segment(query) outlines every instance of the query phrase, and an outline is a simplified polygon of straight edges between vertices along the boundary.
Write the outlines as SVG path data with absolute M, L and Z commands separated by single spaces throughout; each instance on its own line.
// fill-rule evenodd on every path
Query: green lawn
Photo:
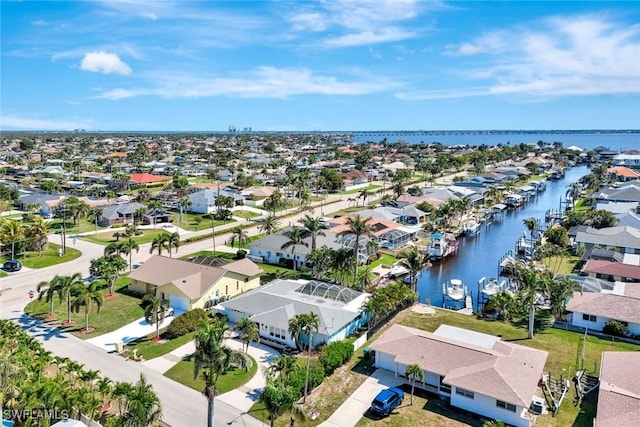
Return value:
M 174 221 L 173 223 L 179 227 L 189 231 L 198 231 L 212 228 L 211 218 L 207 215 L 190 213 L 186 213 L 184 216 L 186 221 L 181 221 L 180 217 L 179 212 L 172 214 Z M 237 221 L 233 219 L 225 221 L 215 220 L 214 221 L 213 227 L 218 227 L 222 225 L 232 223 Z M 200 220 L 195 219 L 200 217 Z
M 111 231 L 100 233 L 96 235 L 91 235 L 81 236 L 80 238 L 87 241 L 103 245 L 106 245 L 117 240 L 113 235 L 116 232 L 124 232 L 124 228 L 120 229 L 121 230 L 113 229 Z M 137 236 L 133 236 L 133 238 L 139 245 L 142 244 L 152 242 L 157 235 L 167 233 L 167 231 L 158 227 L 157 229 L 150 229 L 138 230 L 143 233 Z M 121 241 L 125 238 L 120 238 Z
M 382 253 L 380 258 L 372 262 L 371 262 L 370 266 L 372 269 L 378 266 L 383 264 L 385 265 L 392 266 L 397 260 L 397 258 L 393 256 L 388 254 Z
M 261 215 L 255 212 L 246 210 L 237 210 L 232 212 L 233 216 L 239 217 L 242 218 L 249 219 L 257 217 Z
M 38 269 L 71 261 L 80 257 L 82 253 L 78 250 L 72 248 L 70 242 L 66 242 L 70 245 L 66 247 L 66 253 L 62 256 L 57 255 L 60 245 L 53 243 L 48 243 L 45 249 L 40 255 L 36 252 L 32 251 L 28 251 L 17 258 L 25 267 Z M 10 258 L 0 258 L 0 263 L 2 263 Z
M 345 191 L 341 191 L 336 193 L 339 194 L 343 194 L 347 195 L 351 194 L 355 194 L 359 193 L 364 190 L 365 191 L 374 191 L 382 188 L 382 186 L 378 185 L 368 185 L 367 187 L 356 189 Z
M 582 334 L 570 332 L 552 328 L 536 334 L 532 340 L 527 339 L 527 332 L 524 328 L 520 328 L 504 322 L 479 320 L 474 317 L 444 310 L 437 310 L 435 315 L 410 313 L 402 320 L 401 324 L 429 331 L 435 331 L 442 323 L 480 332 L 500 336 L 506 341 L 512 341 L 518 344 L 547 351 L 549 353 L 544 370 L 554 377 L 572 378 L 576 371 L 577 354 L 579 342 L 582 338 Z M 578 408 L 572 405 L 575 392 L 571 391 L 564 400 L 559 412 L 554 418 L 549 415 L 539 417 L 537 425 L 543 426 L 589 425 L 592 420 L 594 408 L 587 403 Z M 585 347 L 584 367 L 597 375 L 599 369 L 602 351 L 640 351 L 640 346 L 618 342 L 612 342 L 587 335 Z M 581 424 L 587 418 L 587 424 Z
M 83 339 L 92 338 L 115 330 L 144 316 L 144 311 L 140 305 L 141 299 L 126 294 L 122 291 L 130 281 L 125 276 L 117 279 L 115 297 L 110 299 L 106 297 L 99 312 L 94 308 L 90 311 L 89 320 L 90 326 L 96 328 L 95 332 L 86 334 L 79 331 L 84 325 L 84 308 L 81 308 L 80 313 L 72 313 L 71 318 L 75 324 L 68 327 L 61 327 L 61 323 L 67 320 L 66 301 L 61 303 L 57 296 L 54 300 L 54 312 L 56 316 L 50 319 L 45 317 L 49 312 L 49 305 L 44 299 L 31 302 L 25 309 L 26 314 L 43 319 L 51 325 L 60 327 L 61 330 L 69 332 Z M 103 289 L 103 294 L 108 295 L 108 289 Z
M 542 263 L 546 265 L 554 274 L 576 274 L 575 268 L 581 257 L 575 256 L 565 256 L 557 257 L 552 257 L 542 258 Z
M 201 393 L 204 389 L 205 384 L 201 375 L 194 379 L 194 363 L 191 357 L 179 362 L 168 371 L 164 375 Z M 238 388 L 247 382 L 257 373 L 258 365 L 256 361 L 250 356 L 248 356 L 252 362 L 251 366 L 247 371 L 236 368 L 226 372 L 218 381 L 216 387 L 218 396 L 219 395 Z
M 147 360 L 164 355 L 178 348 L 194 339 L 195 332 L 192 332 L 171 340 L 162 340 L 163 328 L 160 331 L 161 341 L 155 341 L 151 339 L 155 337 L 155 332 L 131 342 L 125 346 L 125 350 L 127 350 L 131 353 L 135 349 L 137 350 L 137 354 L 142 356 Z
M 74 224 L 73 220 L 68 218 L 64 221 L 65 227 L 65 231 L 67 236 L 79 233 L 94 231 L 96 230 L 96 225 L 85 218 L 80 219 L 78 223 Z M 54 219 L 49 223 L 49 227 L 54 231 L 60 232 L 62 229 L 62 219 Z M 97 229 L 99 233 L 107 229 L 107 227 L 103 227 L 98 225 Z

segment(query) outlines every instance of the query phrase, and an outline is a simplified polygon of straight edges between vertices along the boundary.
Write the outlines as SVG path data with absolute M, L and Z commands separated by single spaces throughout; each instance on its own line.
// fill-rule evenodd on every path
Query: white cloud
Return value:
M 354 70 L 352 79 L 340 79 L 333 76 L 319 75 L 306 68 L 286 69 L 264 66 L 247 73 L 242 73 L 227 77 L 219 77 L 205 78 L 185 73 L 157 72 L 151 78 L 155 85 L 154 87 L 126 89 L 120 88 L 104 92 L 97 97 L 115 100 L 139 96 L 158 96 L 168 98 L 196 98 L 222 96 L 245 98 L 270 98 L 283 99 L 291 96 L 308 95 L 361 95 L 397 89 L 401 84 L 385 78 L 367 77 L 363 70 Z
M 604 15 L 580 15 L 578 16 L 554 17 L 538 22 L 529 24 L 527 28 L 519 27 L 483 35 L 474 40 L 454 46 L 446 46 L 444 54 L 450 56 L 474 56 L 476 64 L 484 62 L 484 66 L 467 67 L 464 71 L 467 79 L 488 81 L 483 91 L 476 87 L 420 92 L 408 95 L 397 95 L 403 99 L 428 99 L 492 95 L 516 95 L 516 99 L 532 101 L 562 96 L 584 96 L 608 94 L 640 94 L 640 26 L 635 25 L 629 26 L 611 19 Z
M 357 33 L 352 33 L 337 37 L 329 38 L 325 40 L 326 44 L 330 46 L 339 47 L 360 46 L 388 42 L 399 41 L 414 37 L 416 34 L 410 31 L 395 27 L 388 27 L 378 30 L 364 31 Z
M 8 115 L 4 116 L 0 116 L 0 129 L 45 130 L 63 130 L 86 129 L 90 128 L 89 123 L 83 120 L 76 121 L 64 120 L 57 120 L 21 117 L 13 115 Z
M 131 73 L 131 68 L 115 54 L 104 51 L 96 51 L 85 54 L 80 64 L 80 68 L 87 71 L 98 72 L 106 74 L 114 73 L 119 74 L 127 75 Z
M 295 31 L 308 31 L 317 32 L 324 31 L 327 27 L 326 17 L 322 14 L 317 12 L 302 12 L 293 15 L 288 18 L 292 24 Z

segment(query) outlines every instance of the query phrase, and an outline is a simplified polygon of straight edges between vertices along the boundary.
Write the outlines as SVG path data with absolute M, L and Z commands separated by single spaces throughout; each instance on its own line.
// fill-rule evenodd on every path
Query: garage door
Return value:
M 177 315 L 182 312 L 190 310 L 189 309 L 189 300 L 186 298 L 174 295 L 169 295 L 169 298 L 170 306 L 173 307 L 176 313 L 175 314 Z

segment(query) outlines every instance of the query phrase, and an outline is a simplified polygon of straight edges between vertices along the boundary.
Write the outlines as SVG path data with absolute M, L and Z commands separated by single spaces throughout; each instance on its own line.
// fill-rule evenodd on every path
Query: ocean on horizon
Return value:
M 635 149 L 640 150 L 640 132 L 636 131 L 603 133 L 557 132 L 540 133 L 530 132 L 449 132 L 399 132 L 353 132 L 354 142 L 358 143 L 375 142 L 380 142 L 386 139 L 387 142 L 397 142 L 402 141 L 409 144 L 428 143 L 440 143 L 447 146 L 465 145 L 472 146 L 486 145 L 490 146 L 510 144 L 514 145 L 522 143 L 535 143 L 542 141 L 550 143 L 561 142 L 564 147 L 577 146 L 586 150 L 590 150 L 602 145 L 612 150 L 620 152 Z

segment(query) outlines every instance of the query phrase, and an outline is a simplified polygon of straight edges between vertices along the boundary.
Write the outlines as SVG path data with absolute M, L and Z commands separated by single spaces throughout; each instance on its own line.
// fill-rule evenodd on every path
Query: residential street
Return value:
M 35 290 L 40 282 L 50 280 L 56 275 L 67 275 L 80 272 L 83 277 L 89 275 L 90 260 L 103 255 L 104 246 L 68 237 L 67 245 L 81 251 L 83 255 L 72 261 L 41 269 L 26 269 L 10 274 L 0 280 L 0 318 L 13 320 L 21 324 L 27 332 L 35 336 L 42 342 L 46 349 L 56 355 L 70 358 L 84 364 L 87 369 L 100 370 L 102 374 L 116 381 L 137 382 L 141 373 L 150 381 L 162 402 L 164 422 L 172 426 L 198 426 L 206 423 L 207 400 L 199 393 L 165 377 L 161 373 L 142 364 L 126 360 L 99 347 L 68 334 L 62 333 L 25 315 L 23 311 L 29 301 L 28 290 Z M 215 413 L 217 425 L 263 426 L 263 423 L 245 413 L 247 406 L 246 399 L 232 399 L 232 394 L 216 400 Z M 282 226 L 292 225 L 306 214 L 318 216 L 327 214 L 327 208 L 333 212 L 347 208 L 350 203 L 347 196 L 335 196 L 322 206 L 317 206 L 313 210 L 295 214 L 279 220 Z M 213 243 L 210 238 L 181 246 L 177 256 L 181 256 L 203 250 L 213 250 Z M 133 253 L 132 263 L 142 262 L 149 258 L 151 243 L 140 245 L 140 251 Z M 216 236 L 216 250 L 236 251 L 224 245 L 232 233 L 227 233 Z M 198 233 L 188 232 L 181 234 L 182 239 L 198 234 L 207 234 L 211 230 L 203 230 Z M 244 230 L 250 235 L 258 234 L 258 223 Z M 235 222 L 217 229 L 231 229 L 239 224 Z M 59 243 L 60 235 L 50 235 L 50 241 Z M 235 400 L 240 408 L 231 405 Z

